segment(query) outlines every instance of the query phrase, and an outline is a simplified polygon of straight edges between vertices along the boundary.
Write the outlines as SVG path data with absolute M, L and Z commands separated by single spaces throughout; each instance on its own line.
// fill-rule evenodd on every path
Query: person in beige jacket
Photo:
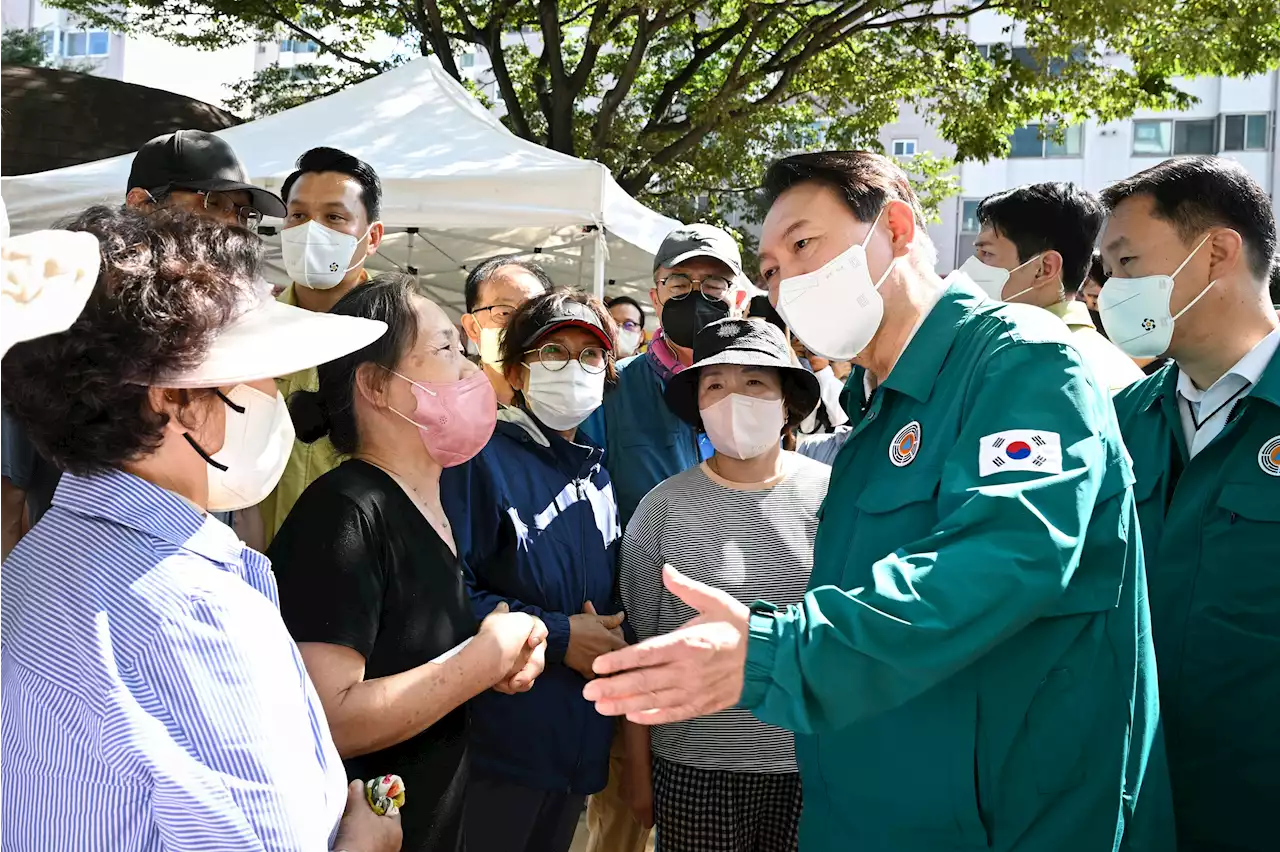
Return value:
M 1103 219 L 1103 210 L 1097 198 L 1071 183 L 1049 182 L 1019 187 L 986 197 L 976 210 L 981 229 L 974 246 L 975 254 L 959 268 L 998 302 L 1030 304 L 1049 311 L 1063 320 L 1072 332 L 1072 342 L 1101 382 L 1114 393 L 1144 378 L 1143 370 L 1096 329 L 1086 304 L 1075 297 L 1088 275 L 1093 250 Z

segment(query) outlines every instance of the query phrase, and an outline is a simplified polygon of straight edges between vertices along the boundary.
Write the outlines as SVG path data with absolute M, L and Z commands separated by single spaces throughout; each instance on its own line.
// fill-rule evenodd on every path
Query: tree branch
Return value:
M 650 117 L 640 135 L 652 132 L 652 128 L 661 122 L 681 89 L 696 76 L 708 59 L 744 31 L 751 21 L 749 6 L 733 24 L 720 30 L 716 36 L 699 47 L 678 74 L 674 75 L 663 87 L 650 112 Z
M 468 37 L 476 43 L 484 46 L 489 55 L 494 78 L 507 111 L 507 115 L 514 133 L 524 139 L 537 142 L 532 133 L 524 110 L 507 64 L 501 40 L 507 29 L 506 17 L 515 4 L 515 0 L 505 0 L 491 9 L 490 18 L 482 31 L 468 17 L 460 0 L 448 0 L 450 7 L 455 11 Z
M 895 18 L 880 20 L 883 16 L 877 15 L 856 29 L 861 30 L 873 30 L 941 20 L 954 20 L 965 19 L 985 10 L 998 7 L 999 3 L 994 0 L 984 0 L 978 5 L 955 11 L 923 14 L 911 17 Z
M 637 33 L 626 62 L 619 73 L 614 85 L 605 95 L 597 112 L 593 130 L 592 145 L 597 150 L 603 147 L 610 132 L 617 112 L 635 82 L 649 44 L 652 33 L 661 26 L 651 29 L 651 23 L 646 14 L 642 12 L 637 15 Z M 652 21 L 656 23 L 663 20 L 662 14 L 658 13 Z
M 298 35 L 313 42 L 325 51 L 338 58 L 372 71 L 381 71 L 383 67 L 381 63 L 363 59 L 354 56 L 336 48 L 319 37 L 305 29 L 284 15 L 280 13 L 277 7 L 271 5 L 264 10 L 268 17 L 280 23 Z
M 408 6 L 406 13 L 418 28 L 420 35 L 420 51 L 426 56 L 428 46 L 440 62 L 445 71 L 455 79 L 461 81 L 461 76 L 455 61 L 449 35 L 445 30 L 442 15 L 437 0 L 413 0 Z
M 580 74 L 575 73 L 572 79 L 566 72 L 562 47 L 563 34 L 559 22 L 558 0 L 538 0 L 538 13 L 543 39 L 541 62 L 550 78 L 550 86 L 539 90 L 539 100 L 548 123 L 548 147 L 571 155 L 575 154 L 574 123 L 574 108 L 578 94 L 585 82 L 599 48 L 598 41 L 593 48 L 590 35 L 577 71 L 581 73 L 581 82 L 576 84 Z M 597 22 L 593 14 L 593 26 Z
M 584 88 L 594 66 L 607 35 L 604 31 L 605 20 L 608 15 L 609 7 L 606 0 L 598 0 L 594 5 L 591 21 L 588 26 L 583 53 L 573 72 L 569 75 L 568 84 L 575 98 Z M 557 26 L 563 31 L 563 24 L 558 22 Z

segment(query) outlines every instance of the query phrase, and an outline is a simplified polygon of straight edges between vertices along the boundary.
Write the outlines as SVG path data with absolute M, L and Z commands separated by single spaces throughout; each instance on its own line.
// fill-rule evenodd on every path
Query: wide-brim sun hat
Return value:
M 323 364 L 359 350 L 380 338 L 386 331 L 387 325 L 379 320 L 310 311 L 282 303 L 268 297 L 254 303 L 218 333 L 202 363 L 186 371 L 151 382 L 154 386 L 169 388 L 201 388 L 224 387 L 257 380 L 280 377 Z
M 701 423 L 698 402 L 698 378 L 702 368 L 715 365 L 732 365 L 776 368 L 793 383 L 793 404 L 808 413 L 817 406 L 821 398 L 821 389 L 817 376 L 797 363 L 782 331 L 775 326 L 762 320 L 729 318 L 717 321 L 706 326 L 696 334 L 693 349 L 694 361 L 692 365 L 674 376 L 667 385 L 665 398 L 670 410 L 686 423 L 697 426 Z

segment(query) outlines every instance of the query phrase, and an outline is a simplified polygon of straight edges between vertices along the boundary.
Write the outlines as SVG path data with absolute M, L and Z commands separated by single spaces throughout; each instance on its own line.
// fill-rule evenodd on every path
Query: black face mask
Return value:
M 723 300 L 710 301 L 695 291 L 680 299 L 670 299 L 663 304 L 661 320 L 664 334 L 675 345 L 688 349 L 692 348 L 696 334 L 707 325 L 727 317 L 729 313 L 729 305 Z

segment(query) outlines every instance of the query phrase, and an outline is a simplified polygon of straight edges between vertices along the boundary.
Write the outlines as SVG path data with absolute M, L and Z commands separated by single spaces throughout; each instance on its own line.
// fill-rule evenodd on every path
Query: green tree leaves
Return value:
M 378 36 L 401 40 L 405 53 L 435 54 L 449 73 L 462 78 L 455 56 L 464 48 L 488 53 L 504 120 L 514 133 L 562 152 L 602 161 L 628 191 L 674 216 L 723 215 L 745 211 L 767 161 L 792 150 L 833 146 L 879 148 L 879 128 L 894 121 L 904 103 L 928 118 L 964 161 L 1006 155 L 1012 130 L 1031 121 L 1069 125 L 1091 117 L 1111 121 L 1143 108 L 1184 108 L 1192 101 L 1175 86 L 1177 76 L 1258 74 L 1280 65 L 1280 0 L 761 0 L 645 0 L 195 0 L 123 0 L 100 8 L 95 0 L 52 0 L 102 26 L 152 34 L 207 49 L 245 41 L 297 38 L 317 41 L 329 64 L 293 71 L 270 68 L 238 87 L 232 107 L 256 115 L 279 110 L 383 70 L 401 59 L 371 60 L 370 46 Z M 918 157 L 911 163 L 926 197 L 947 192 L 946 162 Z M 968 34 L 970 21 L 991 29 L 995 12 L 1006 22 L 997 44 L 976 44 Z

